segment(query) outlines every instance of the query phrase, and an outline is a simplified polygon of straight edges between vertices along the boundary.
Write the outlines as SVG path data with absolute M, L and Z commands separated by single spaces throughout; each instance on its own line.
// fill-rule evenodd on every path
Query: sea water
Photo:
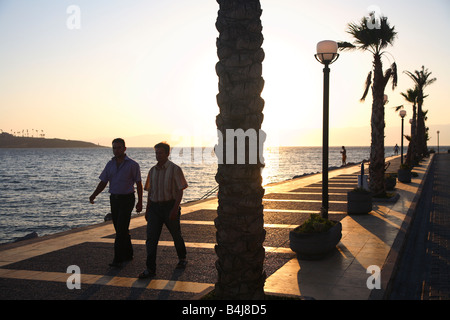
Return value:
M 89 203 L 89 198 L 99 182 L 98 177 L 106 164 L 113 156 L 111 148 L 81 148 L 79 149 L 0 149 L 0 243 L 11 242 L 32 232 L 36 232 L 40 236 L 103 222 L 106 214 L 110 212 L 109 197 L 107 189 L 98 196 L 95 204 Z M 262 172 L 264 185 L 287 180 L 299 175 L 320 172 L 322 167 L 322 147 L 281 147 L 279 148 L 266 148 L 264 152 L 265 166 Z M 173 154 L 173 159 L 178 159 L 188 182 L 189 186 L 184 193 L 183 202 L 197 200 L 216 186 L 215 175 L 217 171 L 217 159 L 210 149 L 197 149 L 185 148 L 177 151 L 185 154 Z M 156 162 L 153 148 L 127 148 L 127 155 L 140 164 L 142 178 L 144 183 L 150 169 Z M 369 158 L 370 147 L 347 147 L 347 161 L 356 163 Z M 337 167 L 341 165 L 341 147 L 329 147 L 329 167 Z M 385 147 L 385 156 L 393 155 L 393 147 Z M 144 191 L 144 209 L 146 204 L 146 195 Z

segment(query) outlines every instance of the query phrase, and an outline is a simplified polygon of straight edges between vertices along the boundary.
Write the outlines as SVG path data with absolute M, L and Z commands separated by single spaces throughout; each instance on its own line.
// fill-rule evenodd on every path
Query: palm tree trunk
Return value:
M 411 138 L 409 144 L 405 163 L 411 167 L 412 167 L 417 164 L 416 163 L 417 156 L 416 155 L 416 126 L 417 120 L 416 105 L 414 102 L 413 107 L 413 113 L 411 127 Z
M 413 113 L 411 127 L 411 138 L 414 138 L 414 140 L 416 136 L 417 118 L 417 111 L 416 104 L 414 101 L 413 108 Z
M 427 150 L 427 146 L 425 134 L 425 125 L 422 107 L 423 103 L 423 89 L 420 89 L 418 100 L 417 122 L 417 130 L 416 135 L 417 133 L 416 142 L 417 142 L 416 147 L 416 151 L 420 157 L 426 156 L 428 152 Z
M 263 137 L 260 137 L 260 130 L 263 119 L 264 100 L 260 97 L 265 82 L 262 78 L 262 64 L 264 53 L 261 47 L 263 40 L 260 17 L 262 12 L 259 0 L 217 0 L 220 6 L 216 26 L 220 34 L 217 40 L 217 49 L 219 60 L 216 66 L 216 71 L 219 78 L 219 93 L 216 100 L 221 111 L 216 119 L 217 128 L 223 140 L 217 147 L 223 156 L 223 163 L 219 162 L 216 180 L 219 184 L 217 217 L 215 220 L 217 244 L 215 248 L 218 259 L 216 263 L 218 278 L 215 288 L 215 296 L 219 299 L 264 299 L 264 286 L 266 275 L 263 269 L 265 254 L 263 244 L 265 236 L 262 199 L 264 195 L 262 184 L 261 170 L 263 165 L 259 156 L 255 161 L 249 155 L 252 148 L 258 148 L 258 155 L 262 154 L 259 145 Z M 227 136 L 227 129 L 235 130 L 240 129 L 248 133 L 256 133 L 256 144 L 248 139 L 245 144 L 245 150 L 238 150 L 237 138 Z M 245 164 L 236 164 L 236 157 L 225 154 L 233 149 L 235 154 L 245 152 Z
M 374 77 L 372 90 L 373 98 L 371 121 L 371 146 L 369 172 L 369 188 L 374 195 L 384 195 L 386 191 L 385 187 L 384 176 L 385 157 L 384 152 L 384 129 L 385 125 L 384 118 L 384 90 L 386 83 L 383 75 L 381 58 L 379 54 L 374 54 Z

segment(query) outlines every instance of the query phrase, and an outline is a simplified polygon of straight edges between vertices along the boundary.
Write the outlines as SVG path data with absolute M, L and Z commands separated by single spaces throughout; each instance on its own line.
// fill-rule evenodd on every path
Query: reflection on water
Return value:
M 109 211 L 109 198 L 106 190 L 98 196 L 94 206 L 87 200 L 99 182 L 98 177 L 109 159 L 113 156 L 109 148 L 98 149 L 0 149 L 0 220 L 0 243 L 8 242 L 36 230 L 39 235 L 44 235 L 101 222 Z M 266 165 L 262 172 L 263 184 L 283 181 L 302 174 L 321 171 L 322 147 L 272 147 L 264 149 L 264 157 Z M 214 155 L 212 148 L 180 148 L 172 153 L 173 161 L 182 167 L 189 185 L 184 194 L 184 201 L 196 200 L 216 186 L 215 176 L 217 169 L 217 159 Z M 156 162 L 153 148 L 127 148 L 127 155 L 140 164 L 143 181 L 147 175 L 148 171 Z M 347 147 L 347 162 L 357 162 L 369 158 L 369 147 Z M 340 147 L 330 147 L 329 158 L 329 166 L 340 166 L 341 162 Z M 392 147 L 386 147 L 386 155 L 392 155 Z

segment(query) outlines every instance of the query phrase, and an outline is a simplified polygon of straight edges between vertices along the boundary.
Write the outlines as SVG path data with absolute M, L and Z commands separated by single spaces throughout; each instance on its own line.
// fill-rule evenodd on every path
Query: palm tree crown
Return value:
M 400 93 L 405 99 L 406 101 L 412 103 L 415 107 L 416 101 L 417 103 L 418 92 L 417 88 L 413 88 L 415 89 L 407 89 L 406 93 Z
M 417 88 L 422 94 L 421 98 L 423 99 L 423 89 L 427 86 L 433 83 L 438 79 L 434 78 L 430 78 L 432 72 L 429 72 L 423 65 L 421 71 L 415 70 L 414 73 L 413 73 L 409 71 L 404 71 L 404 73 L 408 75 L 414 82 L 416 84 Z M 419 93 L 419 97 L 420 99 L 420 95 Z
M 436 81 L 436 78 L 431 78 L 431 72 L 423 66 L 422 66 L 421 70 L 415 70 L 414 72 L 406 71 L 405 70 L 405 74 L 409 76 L 415 84 L 415 88 L 417 91 L 417 124 L 415 142 L 417 149 L 414 150 L 417 156 L 423 156 L 428 153 L 426 134 L 426 130 L 424 121 L 423 110 L 422 111 L 423 99 L 427 96 L 424 96 L 424 88 Z
M 342 42 L 338 43 L 340 50 L 354 50 L 354 49 L 371 52 L 374 57 L 374 68 L 382 72 L 382 69 L 377 67 L 382 67 L 381 61 L 381 57 L 384 53 L 384 49 L 389 45 L 393 45 L 394 40 L 398 36 L 394 26 L 390 27 L 387 17 L 381 17 L 380 21 L 381 21 L 379 28 L 369 28 L 369 21 L 366 16 L 358 23 L 349 23 L 347 32 L 354 38 L 354 43 Z M 397 85 L 397 67 L 395 61 L 388 70 L 386 70 L 383 81 L 383 90 L 389 80 L 392 79 L 392 90 L 394 90 Z M 372 83 L 372 71 L 370 71 L 367 77 L 365 85 L 365 90 L 360 100 L 364 101 Z
M 367 17 L 365 17 L 358 23 L 349 23 L 347 32 L 355 39 L 354 43 L 354 47 L 361 50 L 366 51 L 366 50 L 371 52 L 374 54 L 381 54 L 383 49 L 385 49 L 389 45 L 393 45 L 393 42 L 397 35 L 397 33 L 394 26 L 390 27 L 386 17 L 381 17 L 381 22 L 379 28 L 369 28 L 369 25 Z

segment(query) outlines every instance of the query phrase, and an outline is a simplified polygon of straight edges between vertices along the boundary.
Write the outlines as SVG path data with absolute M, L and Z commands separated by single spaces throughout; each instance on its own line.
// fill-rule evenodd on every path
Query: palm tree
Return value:
M 416 133 L 417 114 L 416 107 L 418 95 L 417 87 L 413 89 L 407 89 L 406 93 L 401 92 L 401 94 L 407 102 L 412 103 L 412 108 L 413 112 L 411 126 L 411 137 L 410 137 L 408 149 L 405 161 L 405 163 L 411 167 L 415 161 L 415 156 Z M 395 110 L 398 111 L 399 107 Z
M 416 142 L 416 154 L 422 157 L 428 154 L 425 124 L 424 115 L 422 107 L 424 98 L 424 89 L 429 85 L 435 82 L 437 78 L 430 78 L 431 74 L 423 65 L 421 71 L 415 70 L 414 73 L 407 71 L 404 72 L 414 81 L 418 92 L 417 101 L 417 117 Z
M 429 127 L 425 126 L 425 141 L 428 141 L 430 139 L 429 134 Z M 424 122 L 425 124 L 425 120 L 426 122 L 428 118 L 427 116 L 428 110 L 424 110 L 423 112 L 423 116 Z M 426 97 L 425 95 L 424 99 Z
M 371 85 L 373 98 L 371 120 L 371 145 L 369 175 L 369 186 L 374 195 L 385 195 L 384 172 L 385 165 L 384 148 L 384 129 L 385 125 L 384 116 L 384 90 L 389 80 L 392 79 L 392 90 L 397 86 L 397 70 L 395 62 L 383 73 L 383 67 L 381 59 L 385 51 L 383 51 L 388 45 L 392 45 L 397 33 L 394 27 L 390 27 L 386 17 L 380 17 L 380 24 L 379 28 L 374 28 L 369 23 L 369 19 L 365 17 L 358 23 L 349 23 L 347 32 L 354 37 L 354 44 L 344 43 L 340 43 L 341 50 L 348 49 L 358 49 L 364 51 L 369 51 L 373 56 L 373 70 L 369 72 L 366 82 L 365 91 L 360 101 L 364 101 Z
M 263 166 L 258 156 L 257 163 L 251 164 L 247 156 L 245 164 L 219 163 L 215 181 L 219 183 L 217 218 L 215 219 L 217 244 L 215 248 L 218 259 L 216 263 L 218 278 L 215 288 L 215 296 L 219 299 L 264 299 L 264 286 L 266 275 L 263 269 L 265 254 L 263 244 L 265 237 L 262 200 L 264 193 L 262 186 L 261 170 Z M 224 141 L 215 150 L 224 155 L 228 149 L 226 145 L 231 144 L 236 155 L 237 143 L 234 138 L 227 142 L 226 129 L 241 129 L 246 132 L 253 130 L 259 135 L 263 117 L 264 100 L 260 97 L 264 84 L 262 76 L 262 62 L 264 58 L 262 29 L 260 17 L 262 12 L 259 0 L 217 0 L 220 7 L 216 24 L 219 36 L 216 42 L 219 61 L 216 66 L 216 72 L 219 78 L 219 90 L 217 101 L 220 111 L 216 119 L 217 129 Z M 250 142 L 245 143 L 245 153 L 249 154 Z

